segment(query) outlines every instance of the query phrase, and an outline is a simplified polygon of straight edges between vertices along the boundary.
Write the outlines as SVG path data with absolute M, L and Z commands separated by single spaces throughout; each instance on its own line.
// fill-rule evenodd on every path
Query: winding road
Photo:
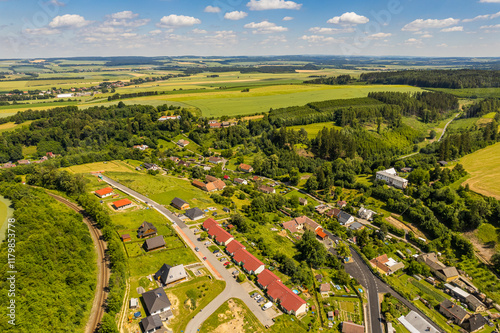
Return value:
M 189 228 L 184 222 L 163 206 L 143 195 L 103 175 L 102 176 L 103 181 L 138 200 L 147 204 L 158 211 L 173 223 L 173 227 L 199 258 L 204 265 L 209 269 L 215 277 L 226 282 L 226 288 L 191 320 L 184 331 L 186 333 L 195 333 L 207 318 L 213 313 L 225 302 L 231 298 L 238 298 L 243 301 L 262 324 L 272 326 L 273 322 L 268 313 L 263 311 L 255 300 L 251 299 L 248 293 L 243 286 L 239 284 L 231 274 L 232 270 L 227 270 L 219 260 L 212 253 L 198 238 Z M 197 247 L 199 248 L 198 253 L 193 249 Z M 206 256 L 207 260 L 201 258 Z

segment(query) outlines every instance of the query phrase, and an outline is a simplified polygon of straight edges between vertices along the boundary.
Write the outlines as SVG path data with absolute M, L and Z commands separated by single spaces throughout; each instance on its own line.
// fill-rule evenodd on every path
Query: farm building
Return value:
M 137 234 L 138 238 L 144 238 L 154 236 L 157 234 L 157 229 L 154 225 L 149 222 L 144 221 L 139 228 L 138 227 Z
M 154 274 L 154 280 L 161 282 L 163 286 L 167 286 L 178 282 L 187 280 L 188 276 L 182 264 L 176 266 L 172 266 L 165 264 L 163 264 L 159 271 Z
M 117 210 L 122 210 L 127 208 L 131 206 L 132 204 L 132 203 L 129 199 L 125 198 L 114 202 L 112 204 L 115 208 Z
M 171 201 L 171 205 L 176 208 L 180 210 L 184 210 L 189 209 L 189 203 L 181 199 L 176 197 Z
M 151 238 L 147 239 L 144 244 L 144 245 L 146 251 L 150 251 L 163 248 L 165 247 L 165 242 L 162 235 Z
M 99 198 L 103 198 L 114 195 L 113 190 L 111 187 L 107 187 L 99 190 L 96 190 L 95 193 Z

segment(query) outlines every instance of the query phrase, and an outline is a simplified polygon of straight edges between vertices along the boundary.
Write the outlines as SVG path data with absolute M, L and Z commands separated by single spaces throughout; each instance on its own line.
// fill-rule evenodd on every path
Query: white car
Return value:
M 216 256 L 217 258 L 222 256 L 224 254 L 220 253 L 217 253 Z

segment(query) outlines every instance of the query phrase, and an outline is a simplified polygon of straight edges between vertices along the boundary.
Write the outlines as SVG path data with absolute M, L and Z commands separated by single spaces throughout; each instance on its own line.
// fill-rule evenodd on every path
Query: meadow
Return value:
M 460 159 L 460 163 L 464 166 L 465 170 L 471 174 L 471 177 L 462 184 L 464 187 L 467 183 L 471 190 L 487 196 L 492 196 L 500 200 L 500 143 L 495 144 L 479 150 Z
M 326 123 L 317 123 L 305 125 L 303 125 L 291 126 L 287 128 L 292 130 L 299 131 L 303 129 L 307 132 L 308 136 L 309 139 L 313 139 L 317 137 L 317 134 L 323 130 L 323 128 L 331 129 L 333 128 L 337 130 L 341 130 L 342 128 L 343 127 L 335 126 L 333 122 L 328 122 Z

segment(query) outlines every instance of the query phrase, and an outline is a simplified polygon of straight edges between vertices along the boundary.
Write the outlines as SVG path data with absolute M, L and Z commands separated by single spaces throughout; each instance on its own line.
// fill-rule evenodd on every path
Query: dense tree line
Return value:
M 369 84 L 402 84 L 420 87 L 445 88 L 459 89 L 466 88 L 475 88 L 500 87 L 500 71 L 463 69 L 459 70 L 410 70 L 390 72 L 370 72 L 361 74 L 360 80 Z
M 486 98 L 486 99 L 476 102 L 468 107 L 464 107 L 465 114 L 465 118 L 480 117 L 491 112 L 498 112 L 500 108 L 500 99 L 496 98 Z
M 303 83 L 308 84 L 316 84 L 337 85 L 345 85 L 351 83 L 353 80 L 350 75 L 346 74 L 348 75 L 340 75 L 336 77 L 322 77 L 311 80 L 304 81 Z
M 93 243 L 88 230 L 80 215 L 54 200 L 41 190 L 22 185 L 3 182 L 0 186 L 0 192 L 12 201 L 14 208 L 16 243 L 15 251 L 16 289 L 15 293 L 16 307 L 16 326 L 7 324 L 7 317 L 0 322 L 0 330 L 4 332 L 47 332 L 60 329 L 66 332 L 81 332 L 86 324 L 86 320 L 92 305 L 96 283 L 96 262 Z M 7 256 L 8 242 L 2 242 L 0 249 L 3 264 L 1 270 L 2 279 L 0 283 L 4 292 L 0 296 L 0 301 L 6 308 L 9 302 L 8 294 L 9 286 L 8 273 Z

